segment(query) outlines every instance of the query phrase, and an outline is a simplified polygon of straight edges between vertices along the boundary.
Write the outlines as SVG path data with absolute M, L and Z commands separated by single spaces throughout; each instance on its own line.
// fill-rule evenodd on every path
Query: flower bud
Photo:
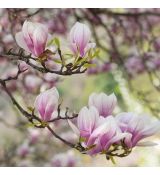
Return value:
M 34 103 L 35 108 L 39 113 L 42 120 L 45 121 L 49 121 L 51 118 L 54 111 L 55 113 L 56 109 L 57 111 L 58 105 L 59 94 L 56 88 L 54 86 L 54 88 L 47 90 L 44 92 L 40 93 L 37 97 L 35 101 L 35 105 Z
M 112 114 L 113 111 L 117 102 L 116 95 L 115 97 L 114 93 L 110 95 L 109 96 L 104 93 L 96 94 L 98 93 L 92 93 L 89 98 L 89 106 L 93 106 L 97 108 L 98 111 L 100 116 L 106 117 Z
M 41 55 L 45 50 L 46 45 L 48 37 L 48 29 L 42 24 L 38 23 L 34 22 L 36 23 L 25 21 L 22 28 L 22 31 L 17 33 L 15 37 L 16 39 L 17 44 L 26 51 L 31 53 L 35 56 L 37 57 Z
M 70 40 L 70 44 L 72 52 L 75 54 L 79 53 L 82 58 L 90 48 L 94 48 L 96 44 L 94 43 L 89 43 L 91 37 L 91 33 L 89 28 L 85 24 L 78 22 L 76 22 L 76 23 L 72 28 L 70 32 L 69 38 Z

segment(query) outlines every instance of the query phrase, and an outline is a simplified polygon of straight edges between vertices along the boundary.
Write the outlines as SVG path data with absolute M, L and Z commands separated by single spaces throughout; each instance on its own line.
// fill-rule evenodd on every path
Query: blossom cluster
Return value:
M 34 17 L 30 21 L 25 17 L 27 10 L 7 9 L 8 13 L 3 15 L 4 10 L 0 10 L 0 35 L 1 41 L 0 52 L 2 53 L 0 61 L 2 69 L 1 86 L 8 94 L 13 102 L 33 126 L 41 128 L 49 129 L 56 138 L 63 143 L 76 149 L 85 154 L 91 155 L 105 154 L 107 159 L 112 159 L 113 156 L 123 157 L 127 156 L 135 146 L 152 146 L 156 143 L 142 140 L 156 134 L 160 128 L 160 123 L 157 121 L 152 121 L 150 117 L 146 114 L 140 115 L 133 112 L 124 112 L 116 114 L 114 110 L 117 104 L 117 99 L 114 93 L 110 95 L 103 93 L 93 93 L 89 96 L 88 105 L 84 106 L 78 113 L 69 118 L 67 109 L 64 118 L 60 115 L 60 96 L 58 91 L 55 86 L 59 79 L 59 75 L 71 75 L 75 73 L 83 73 L 87 71 L 88 74 L 95 74 L 121 68 L 124 74 L 128 75 L 126 79 L 135 78 L 141 73 L 148 73 L 152 85 L 159 91 L 159 78 L 158 73 L 160 66 L 159 52 L 160 48 L 160 40 L 158 35 L 157 26 L 159 20 L 156 14 L 160 10 L 157 10 L 150 16 L 142 12 L 138 10 L 136 11 L 132 10 L 129 17 L 126 17 L 126 13 L 117 13 L 111 10 L 95 9 L 71 9 L 57 10 L 57 16 L 53 19 L 50 15 L 45 15 Z M 25 111 L 18 103 L 11 93 L 19 88 L 24 95 L 29 92 L 36 94 L 42 92 L 35 98 L 34 108 L 30 107 Z M 42 135 L 33 132 L 30 140 L 21 145 L 17 151 L 18 155 L 23 158 L 34 151 L 31 148 Z M 74 166 L 74 161 L 73 156 L 69 153 L 67 158 L 60 162 L 67 154 L 60 154 L 54 157 L 51 164 L 57 166 Z M 70 21 L 70 16 L 81 22 L 75 22 L 68 35 L 67 45 L 63 44 L 55 35 L 57 33 L 64 37 L 68 30 L 68 21 Z M 57 134 L 58 126 L 55 130 L 55 125 L 60 126 L 64 125 L 64 119 L 67 120 L 70 126 L 75 133 L 73 139 L 70 132 L 65 132 L 59 135 Z M 150 110 L 154 113 L 160 111 L 151 106 Z M 13 52 L 16 43 L 21 48 Z M 146 16 L 145 20 L 140 20 L 140 16 L 145 14 Z M 97 46 L 103 50 L 100 56 Z M 18 71 L 24 74 L 19 77 Z M 25 103 L 30 97 L 24 98 Z M 92 42 L 92 34 L 94 39 L 96 43 Z M 9 62 L 11 56 L 14 61 Z M 101 55 L 106 58 L 101 60 Z M 49 14 L 49 10 L 43 10 Z M 149 104 L 149 99 L 145 101 Z M 17 64 L 19 69 L 17 72 Z M 38 112 L 39 118 L 36 116 Z M 77 141 L 74 145 L 75 141 L 77 137 Z M 20 81 L 17 81 L 18 77 Z
M 102 154 L 119 156 L 127 156 L 131 151 L 133 147 L 138 146 L 151 146 L 156 144 L 152 142 L 140 142 L 145 138 L 153 135 L 157 133 L 160 128 L 160 123 L 157 121 L 152 121 L 149 116 L 145 115 L 138 115 L 133 112 L 122 112 L 113 117 L 113 111 L 117 103 L 117 99 L 114 93 L 110 95 L 106 95 L 105 93 L 92 93 L 89 97 L 88 106 L 83 107 L 78 114 L 77 120 L 77 124 L 73 123 L 72 121 L 68 120 L 70 126 L 78 137 L 79 139 L 79 144 L 84 148 L 84 152 L 90 155 Z M 57 111 L 58 107 L 59 93 L 55 87 L 43 92 L 36 98 L 35 103 L 35 108 L 38 112 L 41 119 L 46 122 L 50 121 L 51 119 L 55 117 L 55 112 Z M 121 154 L 115 152 L 115 151 L 125 151 Z
M 48 29 L 46 25 L 40 23 L 34 22 L 25 21 L 22 27 L 22 31 L 18 32 L 15 37 L 18 45 L 26 51 L 32 54 L 34 55 L 32 56 L 38 57 L 42 55 L 48 48 L 48 51 L 51 47 L 48 46 L 49 44 L 52 40 L 53 39 L 51 34 L 49 34 Z M 76 23 L 71 29 L 69 36 L 69 44 L 70 48 L 73 53 L 73 54 L 78 55 L 83 58 L 91 49 L 95 48 L 96 44 L 94 43 L 90 43 L 91 36 L 91 32 L 87 25 L 84 24 L 79 22 L 76 22 Z M 59 44 L 57 42 L 57 44 L 59 48 Z

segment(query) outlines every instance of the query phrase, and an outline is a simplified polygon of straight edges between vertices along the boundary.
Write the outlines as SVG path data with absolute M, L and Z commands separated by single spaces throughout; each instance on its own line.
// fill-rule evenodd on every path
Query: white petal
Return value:
M 85 54 L 87 52 L 91 49 L 95 48 L 96 47 L 96 43 L 88 43 L 85 49 Z
M 77 127 L 69 120 L 67 120 L 69 125 L 72 129 L 75 134 L 79 137 L 80 135 L 80 133 Z
M 158 145 L 158 144 L 154 142 L 147 141 L 145 142 L 141 142 L 136 145 L 137 146 L 144 146 L 142 147 L 149 146 L 154 146 Z
M 19 33 L 16 33 L 15 37 L 16 41 L 19 46 L 20 47 L 24 49 L 25 51 L 30 52 L 29 48 L 28 48 L 23 36 L 23 33 L 21 32 L 17 32 Z
M 155 134 L 159 132 L 160 132 L 160 122 L 158 121 L 159 122 L 155 122 L 151 124 L 149 125 L 151 126 L 149 126 L 142 131 L 142 135 L 143 134 L 146 136 L 150 136 Z

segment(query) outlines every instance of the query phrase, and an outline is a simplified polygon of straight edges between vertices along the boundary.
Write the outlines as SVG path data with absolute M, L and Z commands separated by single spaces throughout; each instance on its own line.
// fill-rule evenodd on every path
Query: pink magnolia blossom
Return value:
M 35 105 L 34 103 L 35 108 L 39 113 L 42 120 L 45 121 L 49 121 L 51 118 L 54 111 L 55 113 L 56 109 L 57 111 L 58 105 L 59 94 L 56 88 L 54 88 L 56 87 L 52 88 L 43 92 L 38 95 L 35 101 Z
M 145 138 L 153 135 L 157 133 L 160 128 L 160 122 L 158 121 L 151 121 L 150 117 L 149 117 L 145 115 L 138 115 L 132 112 L 127 112 L 129 113 L 123 113 L 119 114 L 115 117 L 117 121 L 120 128 L 121 128 L 122 132 L 126 133 L 130 133 L 131 134 L 126 136 L 125 141 L 126 145 L 130 148 L 133 147 L 137 145 L 138 146 L 151 146 L 155 144 L 151 142 L 138 142 Z
M 127 113 L 122 113 L 114 117 L 111 114 L 116 104 L 117 100 L 114 94 L 108 96 L 103 93 L 99 94 L 93 93 L 89 98 L 89 108 L 83 107 L 80 111 L 77 118 L 77 126 L 70 121 L 68 121 L 70 126 L 79 138 L 82 146 L 86 149 L 86 153 L 90 155 L 95 155 L 99 153 L 102 154 L 106 154 L 113 144 L 121 144 L 121 141 L 124 141 L 126 147 L 131 148 L 135 146 L 153 146 L 155 143 L 147 142 L 138 142 L 145 138 L 154 135 L 160 128 L 160 122 L 152 122 L 149 117 L 145 116 L 139 116 L 131 112 Z
M 129 134 L 125 133 L 122 133 L 116 122 L 115 118 L 113 116 L 109 116 L 99 125 L 100 126 L 96 128 L 90 136 L 87 142 L 86 141 L 86 146 L 88 147 L 92 147 L 94 145 L 93 149 L 92 149 L 87 152 L 91 155 L 94 155 L 98 153 L 103 153 L 107 152 L 110 147 L 113 143 L 117 143 L 118 142 L 122 139 L 126 137 Z
M 93 146 L 93 148 L 86 152 L 89 153 L 87 154 L 94 155 L 99 153 L 103 153 L 108 150 L 113 143 L 116 143 L 127 136 L 129 134 L 127 133 L 122 133 L 119 127 L 116 122 L 115 118 L 113 116 L 109 116 L 106 118 L 103 117 L 98 115 L 97 117 L 97 113 L 96 108 L 92 107 L 91 108 L 93 113 L 89 113 L 89 111 L 87 115 L 85 115 L 85 112 L 87 112 L 87 108 L 85 106 L 80 112 L 80 113 L 78 116 L 77 123 L 78 127 L 77 127 L 72 123 L 69 120 L 69 123 L 74 132 L 80 137 L 83 138 L 82 141 L 83 139 L 82 143 L 85 148 L 89 148 Z
M 15 36 L 17 44 L 26 51 L 31 53 L 35 56 L 37 57 L 41 55 L 45 50 L 46 45 L 49 34 L 48 36 L 48 30 L 45 25 L 44 25 L 40 23 L 34 22 L 36 23 L 25 21 L 22 28 L 22 31 L 17 33 L 16 34 Z
M 79 53 L 81 57 L 84 57 L 87 51 L 91 49 L 92 48 L 94 48 L 96 44 L 94 43 L 89 43 L 91 37 L 91 33 L 89 28 L 85 24 L 78 22 L 76 22 L 76 23 L 72 28 L 70 32 L 70 35 L 69 36 L 71 49 L 75 55 L 76 54 Z
M 109 96 L 104 93 L 96 94 L 98 93 L 92 93 L 89 98 L 89 106 L 95 106 L 97 109 L 99 113 L 99 115 L 104 116 L 102 117 L 106 117 L 112 114 L 113 111 L 117 102 L 117 99 L 115 95 L 114 94 L 114 93 L 110 95 Z
M 90 108 L 84 107 L 81 109 L 78 115 L 77 122 L 77 127 L 72 123 L 69 121 L 69 123 L 70 125 L 77 135 L 80 135 L 82 137 L 88 138 L 93 131 L 95 129 L 98 122 L 99 116 L 97 109 L 95 107 L 91 106 Z

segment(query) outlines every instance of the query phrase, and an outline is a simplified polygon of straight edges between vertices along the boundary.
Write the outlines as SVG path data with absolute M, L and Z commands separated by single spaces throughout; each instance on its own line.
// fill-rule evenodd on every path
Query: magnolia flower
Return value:
M 127 136 L 128 135 L 130 134 L 126 133 L 122 133 L 116 121 L 113 116 L 109 116 L 106 118 L 99 116 L 97 109 L 94 107 L 92 106 L 88 108 L 87 107 L 83 107 L 80 111 L 77 120 L 77 126 L 75 126 L 71 121 L 67 121 L 69 122 L 69 124 L 75 133 L 80 137 L 82 141 L 81 141 L 83 145 L 85 148 L 89 148 L 88 154 L 93 155 L 97 154 L 98 153 L 103 153 L 108 150 L 113 143 L 116 143 Z M 93 149 L 92 147 L 93 145 Z
M 22 30 L 21 32 L 16 33 L 15 38 L 18 45 L 26 51 L 31 53 L 35 56 L 37 57 L 41 55 L 45 50 L 46 45 L 48 37 L 48 29 L 43 24 L 35 22 L 36 23 L 25 21 L 23 25 Z
M 69 120 L 69 123 L 71 127 L 76 134 L 81 136 L 82 137 L 88 138 L 95 128 L 98 122 L 99 116 L 97 109 L 95 107 L 91 106 L 90 108 L 84 107 L 81 109 L 78 115 L 77 122 L 77 127 L 71 122 Z
M 97 109 L 99 113 L 99 115 L 104 116 L 102 117 L 106 117 L 112 114 L 113 111 L 117 102 L 116 95 L 115 97 L 114 93 L 108 96 L 104 93 L 96 94 L 98 93 L 92 93 L 89 98 L 89 103 L 88 101 L 89 106 L 95 106 Z
M 70 32 L 69 38 L 70 42 L 71 49 L 75 55 L 76 54 L 79 53 L 82 58 L 86 53 L 86 52 L 92 48 L 94 48 L 96 44 L 94 43 L 89 43 L 91 37 L 91 33 L 89 28 L 85 24 L 78 22 L 76 22 L 76 23 L 72 28 Z
M 56 109 L 57 111 L 58 105 L 59 94 L 56 88 L 55 87 L 39 94 L 36 99 L 34 104 L 36 111 L 37 109 L 43 121 L 49 121 L 51 118 L 54 111 L 55 113 Z
M 116 122 L 115 118 L 112 116 L 108 116 L 105 120 L 104 118 L 104 122 L 96 128 L 90 136 L 86 144 L 86 145 L 88 148 L 93 146 L 93 149 L 89 150 L 88 153 L 88 154 L 93 155 L 99 153 L 103 153 L 107 152 L 107 151 L 113 143 L 116 143 L 127 136 L 127 133 L 122 133 Z
M 122 132 L 126 133 L 130 133 L 130 135 L 127 135 L 126 139 L 125 137 L 125 142 L 128 147 L 131 148 L 137 145 L 138 146 L 150 146 L 155 144 L 152 142 L 142 142 L 140 143 L 138 142 L 145 138 L 154 135 L 160 128 L 160 122 L 155 121 L 151 121 L 150 117 L 149 117 L 145 115 L 140 115 L 140 116 L 134 113 L 130 112 L 126 113 L 122 113 L 118 115 L 115 117 L 117 121 L 120 128 L 121 128 Z

